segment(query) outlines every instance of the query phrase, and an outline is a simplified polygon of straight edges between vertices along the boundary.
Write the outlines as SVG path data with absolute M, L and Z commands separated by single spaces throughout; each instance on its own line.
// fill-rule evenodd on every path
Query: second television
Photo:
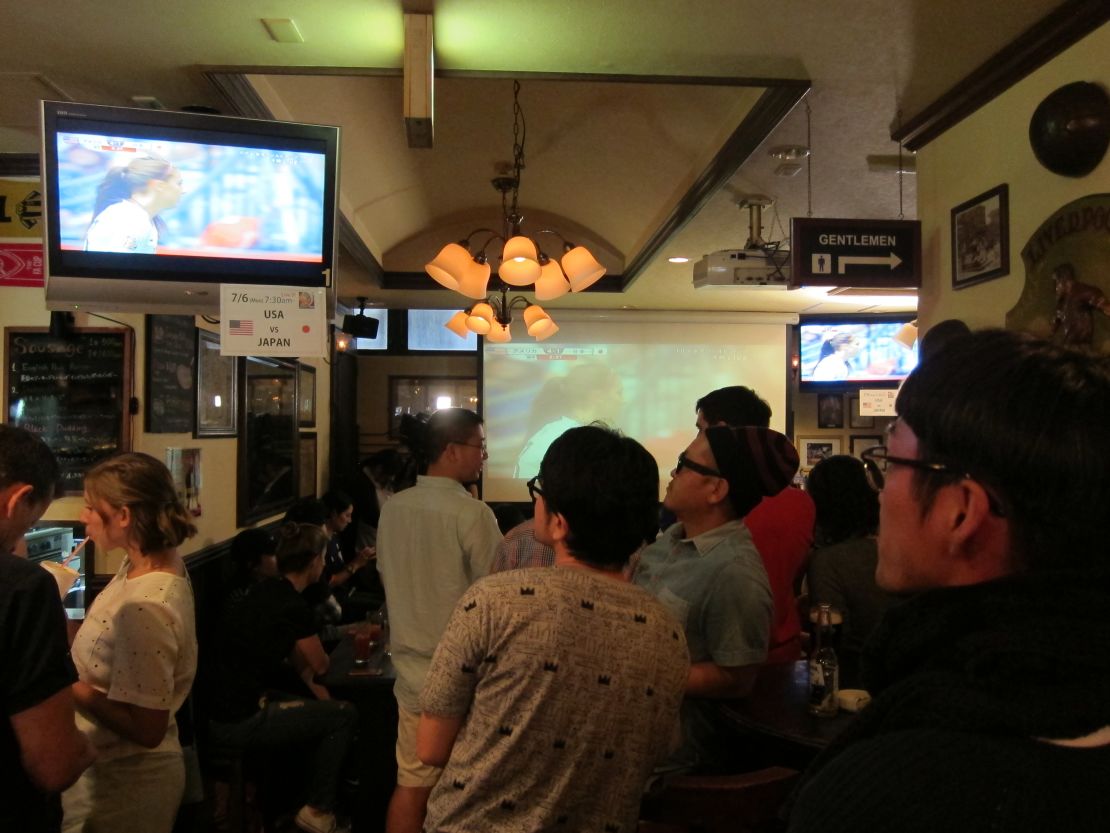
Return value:
M 907 377 L 917 364 L 917 345 L 912 341 L 907 345 L 898 337 L 913 319 L 912 314 L 896 316 L 847 316 L 816 318 L 803 318 L 799 326 L 800 389 L 804 391 L 833 391 L 864 387 L 894 387 Z

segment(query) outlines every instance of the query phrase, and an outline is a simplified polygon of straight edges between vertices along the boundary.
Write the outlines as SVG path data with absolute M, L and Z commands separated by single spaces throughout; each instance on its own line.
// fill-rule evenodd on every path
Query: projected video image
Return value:
M 590 344 L 587 335 L 573 344 L 487 344 L 484 349 L 483 398 L 489 456 L 486 469 L 485 493 L 488 500 L 527 500 L 522 481 L 536 475 L 548 446 L 567 429 L 600 420 L 642 443 L 659 464 L 661 488 L 665 487 L 678 455 L 695 436 L 695 404 L 698 398 L 719 386 L 749 384 L 774 403 L 777 419 L 782 417 L 785 398 L 785 327 L 770 327 L 772 336 L 761 343 L 706 343 L 707 328 L 687 328 L 669 343 L 658 327 L 653 331 L 664 343 L 643 343 L 652 337 L 639 327 L 640 337 L 617 343 L 622 328 L 609 326 L 607 344 Z M 736 334 L 737 327 L 727 327 L 720 333 L 727 338 Z M 561 336 L 575 325 L 561 322 Z
M 801 382 L 870 381 L 895 381 L 903 379 L 913 370 L 917 362 L 916 350 L 907 348 L 893 339 L 905 322 L 872 322 L 866 323 L 822 324 L 812 323 L 802 324 L 800 331 Z
M 63 250 L 297 261 L 310 263 L 323 262 L 325 153 L 117 137 L 84 133 L 65 132 L 57 134 L 59 231 Z

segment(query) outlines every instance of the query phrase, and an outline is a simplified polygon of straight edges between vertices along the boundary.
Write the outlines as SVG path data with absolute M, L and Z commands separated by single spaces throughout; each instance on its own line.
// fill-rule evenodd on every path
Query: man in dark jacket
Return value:
M 1110 358 L 1091 356 L 1000 329 L 961 337 L 917 369 L 900 390 L 886 448 L 864 456 L 873 487 L 882 489 L 877 582 L 888 591 L 918 594 L 889 611 L 864 652 L 864 682 L 875 698 L 848 730 L 816 760 L 804 778 L 790 816 L 790 831 L 852 832 L 1110 830 L 1110 615 L 1110 511 L 1110 430 Z

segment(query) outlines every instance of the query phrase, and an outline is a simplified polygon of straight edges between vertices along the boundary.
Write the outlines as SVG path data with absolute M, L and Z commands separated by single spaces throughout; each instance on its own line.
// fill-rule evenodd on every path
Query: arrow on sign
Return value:
M 838 274 L 845 274 L 847 265 L 889 265 L 891 271 L 903 262 L 895 253 L 891 252 L 888 256 L 840 256 L 838 259 Z

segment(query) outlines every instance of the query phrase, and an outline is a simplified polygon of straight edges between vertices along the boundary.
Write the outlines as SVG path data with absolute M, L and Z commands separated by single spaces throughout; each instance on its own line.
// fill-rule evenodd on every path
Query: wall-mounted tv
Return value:
M 45 194 L 48 308 L 68 307 L 75 301 L 97 308 L 129 309 L 134 301 L 145 303 L 180 296 L 200 307 L 218 304 L 218 283 L 282 284 L 320 287 L 329 285 L 334 253 L 339 128 L 192 113 L 43 101 L 42 172 Z
M 896 338 L 905 325 L 913 320 L 913 315 L 893 316 L 845 316 L 803 319 L 799 325 L 800 359 L 799 378 L 801 391 L 812 391 L 867 387 L 895 387 L 917 366 L 917 349 L 913 341 L 908 347 Z

